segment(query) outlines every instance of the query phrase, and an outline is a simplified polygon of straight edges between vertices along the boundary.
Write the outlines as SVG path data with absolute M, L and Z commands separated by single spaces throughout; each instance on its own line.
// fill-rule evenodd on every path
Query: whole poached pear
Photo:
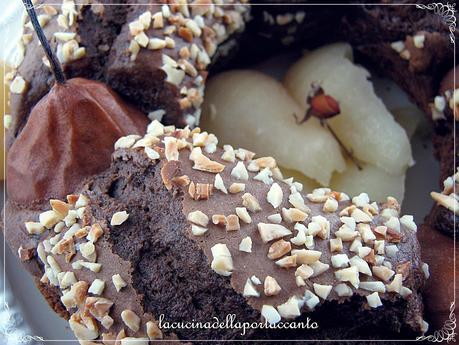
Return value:
M 9 150 L 7 161 L 7 190 L 9 199 L 21 204 L 53 198 L 61 198 L 73 192 L 78 185 L 86 178 L 102 171 L 110 165 L 114 144 L 119 137 L 131 134 L 144 135 L 148 121 L 145 115 L 126 103 L 108 87 L 100 82 L 79 78 L 75 78 L 54 85 L 48 94 L 35 105 L 30 114 L 29 119 Z

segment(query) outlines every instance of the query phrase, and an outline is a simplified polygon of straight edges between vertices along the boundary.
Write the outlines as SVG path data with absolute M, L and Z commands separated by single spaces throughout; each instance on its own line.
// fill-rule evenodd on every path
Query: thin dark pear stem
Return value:
M 362 168 L 361 166 L 354 156 L 352 152 L 348 149 L 347 148 L 338 137 L 334 131 L 331 127 L 327 122 L 328 121 L 321 121 L 322 125 L 326 127 L 330 132 L 335 139 L 341 147 L 345 153 L 361 172 Z
M 31 22 L 42 45 L 44 49 L 51 66 L 56 82 L 63 85 L 66 81 L 66 79 L 60 63 L 57 58 L 50 46 L 38 21 L 34 6 L 30 0 L 22 0 L 26 10 L 30 18 Z

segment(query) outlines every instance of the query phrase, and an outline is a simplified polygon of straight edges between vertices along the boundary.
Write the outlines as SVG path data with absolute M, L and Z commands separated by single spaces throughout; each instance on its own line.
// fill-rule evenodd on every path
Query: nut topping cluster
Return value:
M 208 246 L 208 256 L 211 270 L 224 277 L 242 279 L 242 286 L 235 286 L 236 291 L 252 301 L 267 322 L 273 323 L 299 316 L 304 311 L 311 311 L 326 300 L 345 299 L 357 294 L 365 301 L 368 308 L 379 308 L 390 295 L 405 299 L 410 299 L 413 273 L 419 263 L 399 259 L 399 248 L 409 236 L 414 236 L 417 229 L 412 216 L 400 216 L 400 204 L 391 196 L 381 206 L 371 201 L 367 194 L 363 193 L 351 199 L 346 194 L 333 191 L 327 188 L 318 188 L 304 196 L 302 184 L 282 177 L 272 156 L 257 158 L 253 152 L 227 146 L 221 151 L 206 152 L 207 138 L 211 137 L 214 144 L 218 143 L 217 138 L 197 128 L 176 129 L 172 126 L 164 126 L 156 120 L 151 123 L 145 136 L 134 140 L 120 139 L 124 144 L 118 150 L 135 150 L 142 154 L 153 164 L 159 164 L 164 187 L 170 191 L 183 189 L 185 215 L 189 224 L 187 235 Z M 37 252 L 45 267 L 44 280 L 63 289 L 63 299 L 69 308 L 79 308 L 72 318 L 73 330 L 94 336 L 98 334 L 96 324 L 110 325 L 109 313 L 94 317 L 90 324 L 78 315 L 85 312 L 84 305 L 85 298 L 102 298 L 108 282 L 99 279 L 89 283 L 78 281 L 78 269 L 88 269 L 97 273 L 104 269 L 97 261 L 97 241 L 103 234 L 102 226 L 96 224 L 81 226 L 79 222 L 89 201 L 85 196 L 70 196 L 68 203 L 51 200 L 52 210 L 41 213 L 38 222 L 28 222 L 25 226 L 32 236 L 54 229 L 59 238 L 52 237 L 39 244 Z M 126 309 L 121 316 L 129 330 L 141 329 L 138 316 Z M 129 209 L 114 213 L 110 226 L 129 226 Z M 72 272 L 62 272 L 53 255 L 64 255 L 73 268 Z M 114 275 L 111 279 L 117 291 L 123 291 L 128 284 L 122 276 Z M 261 260 L 268 271 L 255 270 L 254 260 Z M 152 324 L 146 324 L 148 334 L 154 333 Z M 241 259 L 248 264 L 242 270 L 238 265 Z M 421 268 L 428 277 L 428 266 Z M 81 253 L 81 258 L 75 259 L 76 253 Z M 265 177 L 259 179 L 261 171 Z
M 416 232 L 417 228 L 412 217 L 407 215 L 400 217 L 400 204 L 390 196 L 382 206 L 372 201 L 365 192 L 350 199 L 346 194 L 319 187 L 303 197 L 301 183 L 282 177 L 275 161 L 272 157 L 257 158 L 253 152 L 225 145 L 222 152 L 205 150 L 206 139 L 211 135 L 196 128 L 191 131 L 187 128 L 167 131 L 163 128 L 159 130 L 163 143 L 169 142 L 168 136 L 185 142 L 178 150 L 178 161 L 189 162 L 191 172 L 186 173 L 191 176 L 206 176 L 214 193 L 204 198 L 196 198 L 191 194 L 193 209 L 187 214 L 190 225 L 190 236 L 208 236 L 213 232 L 226 230 L 227 236 L 238 236 L 236 249 L 223 240 L 224 234 L 220 233 L 218 242 L 210 243 L 210 266 L 218 274 L 223 276 L 244 275 L 244 283 L 239 292 L 249 299 L 262 299 L 261 311 L 266 320 L 288 319 L 299 315 L 302 309 L 312 310 L 324 300 L 349 297 L 355 294 L 366 297 L 367 307 L 376 308 L 382 305 L 388 294 L 400 295 L 400 298 L 408 298 L 412 292 L 409 287 L 404 285 L 411 273 L 405 266 L 411 266 L 410 262 L 397 262 L 398 246 L 408 234 Z M 273 273 L 265 272 L 263 288 L 250 279 L 254 274 L 249 270 L 241 274 L 234 265 L 234 256 L 246 256 L 248 261 L 254 253 L 255 244 L 266 248 L 266 256 L 273 268 Z M 274 272 L 276 266 L 287 272 L 291 272 L 291 278 L 298 290 L 280 305 L 269 304 L 270 298 L 286 292 L 283 288 L 284 281 L 276 279 Z M 210 208 L 216 211 L 209 215 L 204 212 L 210 206 L 215 195 L 238 201 L 233 209 Z M 333 284 L 320 282 L 323 274 L 332 274 Z M 266 192 L 254 193 L 252 187 L 256 185 Z M 219 169 L 204 168 L 197 161 Z M 162 152 L 161 143 L 151 149 Z M 157 123 L 153 127 L 159 128 L 161 124 Z
M 38 217 L 38 222 L 31 221 L 24 224 L 26 230 L 32 236 L 48 235 L 44 240 L 39 242 L 36 251 L 38 257 L 44 268 L 44 273 L 40 281 L 60 289 L 61 293 L 61 302 L 71 314 L 69 322 L 70 327 L 78 339 L 87 343 L 91 340 L 100 339 L 122 341 L 135 341 L 139 343 L 148 344 L 148 340 L 162 339 L 162 333 L 153 320 L 149 320 L 144 324 L 140 316 L 128 309 L 122 311 L 120 317 L 126 327 L 135 333 L 139 332 L 142 324 L 144 328 L 140 333 L 149 337 L 127 337 L 123 328 L 117 334 L 113 332 L 114 317 L 112 307 L 116 302 L 103 297 L 109 283 L 103 273 L 103 265 L 98 262 L 98 245 L 104 234 L 102 223 L 88 223 L 85 213 L 90 201 L 84 194 L 79 195 L 68 195 L 66 201 L 51 199 L 50 204 L 51 209 L 40 213 Z M 128 220 L 129 214 L 125 211 L 119 211 L 112 214 L 110 223 L 111 227 L 120 226 Z M 118 293 L 124 289 L 128 284 L 121 274 L 116 274 L 110 277 L 115 288 Z M 94 273 L 95 278 L 90 282 L 78 279 L 81 270 L 89 270 Z M 34 254 L 24 249 L 19 254 L 25 260 L 30 260 Z
M 185 0 L 180 2 L 158 5 L 155 13 L 149 10 L 142 13 L 133 21 L 128 24 L 130 39 L 128 49 L 131 61 L 135 61 L 142 49 L 162 52 L 162 64 L 161 68 L 167 75 L 166 81 L 178 87 L 181 97 L 179 101 L 180 107 L 188 112 L 185 118 L 189 126 L 196 124 L 200 116 L 200 106 L 203 101 L 205 71 L 217 49 L 217 45 L 225 40 L 233 33 L 243 30 L 245 21 L 249 11 L 246 1 L 221 3 L 215 3 L 211 1 L 203 3 L 197 2 L 189 3 Z M 211 142 L 213 138 L 203 134 L 193 139 L 194 146 L 202 146 L 206 140 L 206 149 L 215 150 L 217 145 Z
M 76 25 L 77 17 L 82 5 L 78 5 L 72 0 L 63 0 L 61 6 L 47 4 L 37 7 L 38 14 L 37 18 L 41 27 L 45 28 L 52 19 L 56 18 L 59 31 L 53 33 L 53 38 L 56 42 L 56 55 L 60 62 L 64 64 L 84 58 L 86 55 L 86 48 L 80 45 L 80 38 L 76 33 Z M 23 33 L 21 39 L 18 43 L 18 48 L 12 70 L 5 75 L 5 82 L 9 85 L 11 93 L 18 94 L 22 94 L 27 91 L 29 83 L 19 74 L 17 70 L 21 65 L 24 60 L 27 47 L 33 39 L 34 29 L 25 11 L 22 18 L 23 24 Z M 42 61 L 47 68 L 51 68 L 48 60 L 43 54 Z
M 459 180 L 459 167 L 458 170 L 453 176 L 449 176 L 443 183 L 444 187 L 443 191 L 440 193 L 433 191 L 431 193 L 431 197 L 440 205 L 453 212 L 457 215 L 459 215 L 459 197 L 456 192 L 456 190 Z

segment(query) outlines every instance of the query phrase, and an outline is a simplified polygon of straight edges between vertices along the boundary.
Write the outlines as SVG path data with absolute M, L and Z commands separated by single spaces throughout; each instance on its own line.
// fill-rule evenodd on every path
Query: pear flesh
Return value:
M 396 122 L 381 100 L 375 94 L 372 83 L 367 79 L 371 76 L 368 71 L 352 62 L 352 53 L 349 44 L 338 43 L 320 48 L 307 54 L 293 65 L 288 71 L 284 80 L 284 85 L 305 111 L 308 107 L 305 95 L 309 94 L 312 82 L 319 82 L 325 92 L 333 97 L 339 102 L 341 113 L 327 121 L 344 145 L 360 160 L 371 164 L 390 174 L 397 175 L 403 174 L 413 161 L 409 139 L 403 128 Z
M 345 162 L 340 147 L 329 131 L 320 125 L 319 121 L 313 118 L 300 125 L 296 123 L 295 115 L 302 119 L 304 111 L 279 82 L 274 79 L 259 72 L 246 70 L 239 70 L 220 74 L 209 81 L 206 92 L 201 126 L 206 130 L 215 133 L 219 138 L 220 144 L 231 144 L 235 148 L 242 147 L 256 152 L 258 157 L 267 155 L 276 158 L 278 165 L 288 169 L 294 169 L 324 185 L 329 184 L 333 172 L 344 172 Z

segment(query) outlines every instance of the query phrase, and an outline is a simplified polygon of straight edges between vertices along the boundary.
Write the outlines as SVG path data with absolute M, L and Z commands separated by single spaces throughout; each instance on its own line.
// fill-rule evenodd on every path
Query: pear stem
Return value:
M 29 16 L 38 38 L 41 43 L 47 57 L 50 63 L 51 68 L 53 72 L 56 82 L 63 85 L 66 81 L 66 79 L 61 65 L 55 54 L 51 48 L 43 31 L 43 30 L 38 21 L 34 6 L 30 0 L 22 0 L 26 10 Z
M 327 128 L 338 143 L 342 149 L 351 161 L 355 164 L 359 171 L 361 171 L 362 167 L 354 156 L 352 151 L 348 149 L 338 137 L 337 135 L 325 119 L 321 121 L 322 126 L 326 127 Z

